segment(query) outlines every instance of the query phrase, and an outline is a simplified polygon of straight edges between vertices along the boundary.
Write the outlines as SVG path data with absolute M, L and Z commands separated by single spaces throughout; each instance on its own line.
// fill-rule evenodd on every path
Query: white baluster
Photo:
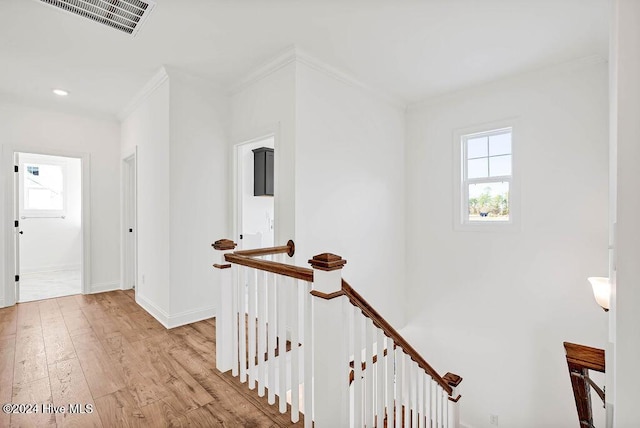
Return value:
M 313 367 L 312 362 L 313 348 L 313 315 L 311 311 L 311 301 L 312 297 L 310 293 L 312 288 L 311 283 L 307 282 L 304 285 L 303 299 L 304 303 L 304 341 L 303 345 L 304 355 L 304 406 L 305 428 L 311 428 L 313 424 Z
M 256 373 L 255 362 L 257 357 L 256 350 L 256 299 L 256 281 L 257 269 L 249 269 L 248 274 L 247 294 L 248 304 L 248 368 L 249 380 L 248 385 L 249 389 L 255 389 L 256 377 Z
M 411 414 L 411 428 L 417 428 L 418 423 L 417 408 L 418 410 L 417 399 L 417 371 L 418 367 L 416 362 L 411 361 L 411 384 L 410 396 L 411 404 L 410 408 Z
M 405 408 L 404 409 L 404 415 L 405 419 L 404 426 L 406 427 L 410 427 L 411 415 L 411 389 L 412 367 L 412 361 L 407 354 L 403 354 L 404 366 L 404 392 L 403 390 Z
M 299 420 L 299 388 L 300 384 L 299 379 L 300 359 L 299 346 L 299 305 L 300 307 L 299 296 L 298 281 L 292 279 L 288 281 L 291 289 L 291 339 L 291 421 L 295 423 Z
M 285 277 L 277 276 L 276 281 L 278 309 L 278 365 L 278 384 L 279 412 L 285 413 L 287 409 L 286 390 L 287 392 L 286 377 L 287 368 L 286 361 L 286 347 L 287 339 L 286 334 L 287 312 L 287 301 L 286 284 L 284 280 Z
M 420 428 L 424 427 L 424 377 L 424 370 L 418 366 L 416 377 L 417 385 L 417 407 L 416 414 L 418 418 L 418 424 L 417 424 Z
M 442 427 L 443 418 L 442 415 L 442 388 L 438 383 L 436 386 L 436 404 L 437 408 L 436 413 L 436 423 L 438 428 Z
M 268 404 L 275 404 L 276 386 L 276 361 L 275 356 L 277 333 L 277 319 L 275 279 L 275 274 L 271 273 L 267 273 L 268 310 L 268 334 L 267 338 L 268 356 Z
M 376 364 L 371 368 L 375 368 L 376 378 L 376 386 L 375 395 L 377 422 L 377 427 L 384 427 L 384 397 L 385 387 L 384 364 L 384 347 L 385 337 L 383 331 L 379 328 L 375 327 L 376 335 Z
M 394 413 L 393 415 L 394 403 L 394 361 L 395 357 L 393 340 L 390 338 L 386 338 L 386 343 L 387 355 L 385 359 L 386 389 L 385 399 L 386 398 L 385 406 L 387 417 L 387 426 L 392 428 L 393 424 Z
M 362 362 L 363 338 L 364 334 L 363 329 L 363 325 L 364 317 L 358 307 L 353 307 L 351 311 L 353 315 L 353 348 L 352 350 L 354 363 L 353 368 L 354 380 L 352 384 L 354 401 L 353 409 L 354 413 L 354 427 L 363 427 L 363 393 L 362 370 Z
M 365 426 L 369 427 L 373 426 L 373 419 L 375 411 L 375 408 L 373 404 L 373 393 L 374 389 L 373 384 L 373 377 L 374 371 L 372 358 L 373 354 L 373 326 L 372 322 L 369 318 L 365 318 L 364 322 L 365 328 L 365 350 L 364 361 L 365 365 L 364 376 L 365 399 L 364 403 L 365 421 Z
M 238 338 L 239 332 L 239 306 L 238 297 L 240 269 L 237 265 L 232 265 L 232 282 L 233 286 L 232 293 L 232 349 L 233 353 L 232 358 L 232 375 L 236 377 L 239 375 L 239 342 Z
M 248 275 L 247 274 L 248 268 L 242 267 L 240 270 L 240 280 L 238 289 L 239 315 L 239 352 L 240 374 L 240 382 L 244 383 L 247 379 L 247 350 L 246 348 L 247 342 L 246 331 L 247 333 L 246 316 L 246 304 L 247 292 L 246 283 Z
M 395 378 L 396 382 L 395 387 L 395 413 L 396 427 L 403 427 L 402 421 L 403 409 L 403 402 L 404 394 L 403 396 L 404 380 L 404 359 L 403 357 L 404 353 L 403 349 L 398 345 L 395 350 L 396 360 Z
M 431 427 L 431 417 L 432 413 L 431 402 L 431 377 L 425 373 L 423 373 L 423 380 L 424 386 L 423 390 L 424 392 L 425 414 L 425 421 L 426 419 L 425 425 L 427 428 Z
M 258 359 L 258 395 L 262 398 L 265 394 L 265 384 L 266 380 L 265 373 L 265 369 L 266 337 L 267 333 L 266 312 L 266 296 L 265 271 L 257 271 L 257 312 L 258 334 L 258 347 L 257 351 Z

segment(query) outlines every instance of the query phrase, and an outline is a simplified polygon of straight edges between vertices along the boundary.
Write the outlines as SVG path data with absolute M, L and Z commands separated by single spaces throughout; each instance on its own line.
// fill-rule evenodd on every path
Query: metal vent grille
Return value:
M 143 23 L 147 18 L 155 5 L 155 2 L 147 0 L 39 0 L 42 2 L 111 27 L 129 34 L 135 36 Z

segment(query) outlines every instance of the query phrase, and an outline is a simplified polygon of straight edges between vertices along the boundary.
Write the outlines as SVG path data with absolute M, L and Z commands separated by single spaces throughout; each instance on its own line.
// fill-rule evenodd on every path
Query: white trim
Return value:
M 173 315 L 168 316 L 168 328 L 173 328 L 192 323 L 215 317 L 216 313 L 216 308 L 212 306 L 208 307 L 186 311 Z
M 52 265 L 44 266 L 30 267 L 26 268 L 21 266 L 21 274 L 37 273 L 54 272 L 60 271 L 79 270 L 83 269 L 81 264 L 67 264 L 65 265 Z
M 407 106 L 406 102 L 403 100 L 383 92 L 338 69 L 302 50 L 294 45 L 276 55 L 275 57 L 257 67 L 231 86 L 229 94 L 233 95 L 241 91 L 281 69 L 292 63 L 297 63 L 305 65 L 314 70 L 322 73 L 334 79 L 351 86 L 365 91 L 377 98 L 401 110 L 405 110 Z
M 453 230 L 458 231 L 497 232 L 512 232 L 519 231 L 521 222 L 520 197 L 520 178 L 521 172 L 519 168 L 517 133 L 519 128 L 519 118 L 508 118 L 496 121 L 454 129 L 452 136 L 453 171 L 452 180 L 453 210 Z M 505 128 L 511 128 L 512 142 L 511 152 L 512 160 L 512 170 L 509 191 L 509 221 L 499 222 L 465 222 L 463 217 L 462 195 L 466 191 L 462 189 L 464 183 L 463 176 L 463 153 L 462 137 L 466 135 L 479 134 Z M 495 177 L 480 180 L 483 182 L 495 179 Z
M 91 154 L 84 152 L 79 152 L 53 148 L 3 144 L 0 159 L 0 173 L 5 181 L 5 185 L 4 236 L 5 259 L 4 294 L 5 303 L 10 306 L 16 303 L 16 290 L 14 278 L 15 272 L 11 266 L 15 266 L 14 231 L 14 190 L 13 186 L 14 176 L 13 166 L 14 162 L 14 152 L 31 153 L 55 156 L 77 158 L 81 159 L 81 165 L 82 213 L 81 217 L 82 245 L 83 262 L 81 271 L 82 293 L 87 295 L 91 289 L 90 279 L 91 273 Z
M 105 292 L 118 290 L 122 289 L 120 283 L 116 281 L 117 282 L 110 282 L 91 284 L 90 294 L 100 293 Z
M 169 317 L 165 312 L 143 296 L 140 292 L 136 292 L 135 297 L 135 302 L 139 305 L 144 309 L 166 328 L 169 328 L 169 323 L 168 321 Z
M 230 86 L 229 94 L 232 95 L 242 91 L 248 87 L 265 78 L 288 65 L 295 62 L 298 50 L 296 46 L 292 46 L 281 52 L 271 59 L 257 67 L 238 80 L 238 81 Z
M 5 307 L 4 302 L 4 298 L 0 298 L 0 308 L 4 308 Z
M 139 293 L 136 293 L 136 302 L 166 328 L 169 329 L 215 317 L 216 313 L 216 309 L 212 306 L 193 310 L 186 311 L 172 315 L 168 314 Z
M 117 114 L 117 118 L 121 121 L 125 120 L 143 101 L 167 80 L 169 76 L 166 69 L 162 66 L 154 75 L 138 92 L 121 111 Z

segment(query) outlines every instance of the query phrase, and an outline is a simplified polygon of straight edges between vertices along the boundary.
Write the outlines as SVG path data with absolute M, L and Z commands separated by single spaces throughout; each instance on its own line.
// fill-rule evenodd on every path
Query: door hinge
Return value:
M 18 228 L 19 226 L 19 222 L 20 221 L 16 220 L 14 222 L 14 227 Z
M 243 235 L 241 233 L 239 239 L 243 240 L 241 239 L 243 239 Z
M 20 278 L 20 277 L 19 275 L 15 275 L 15 282 L 19 282 Z
M 14 165 L 14 172 L 16 172 L 16 174 L 19 170 L 19 169 L 18 165 Z

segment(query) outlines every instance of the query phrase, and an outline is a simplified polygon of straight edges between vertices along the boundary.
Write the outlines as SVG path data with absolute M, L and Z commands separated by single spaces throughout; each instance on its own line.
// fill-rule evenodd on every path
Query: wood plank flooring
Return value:
M 303 425 L 291 423 L 286 414 L 280 414 L 275 406 L 268 406 L 266 397 L 260 397 L 229 374 L 219 373 L 215 368 L 215 319 L 208 320 L 168 330 L 135 303 L 132 291 L 116 291 L 100 294 L 71 296 L 18 304 L 13 307 L 0 309 L 0 404 L 8 403 L 25 404 L 32 403 L 67 407 L 71 404 L 91 405 L 93 413 L 67 413 L 7 414 L 0 412 L 0 427 L 280 427 Z

